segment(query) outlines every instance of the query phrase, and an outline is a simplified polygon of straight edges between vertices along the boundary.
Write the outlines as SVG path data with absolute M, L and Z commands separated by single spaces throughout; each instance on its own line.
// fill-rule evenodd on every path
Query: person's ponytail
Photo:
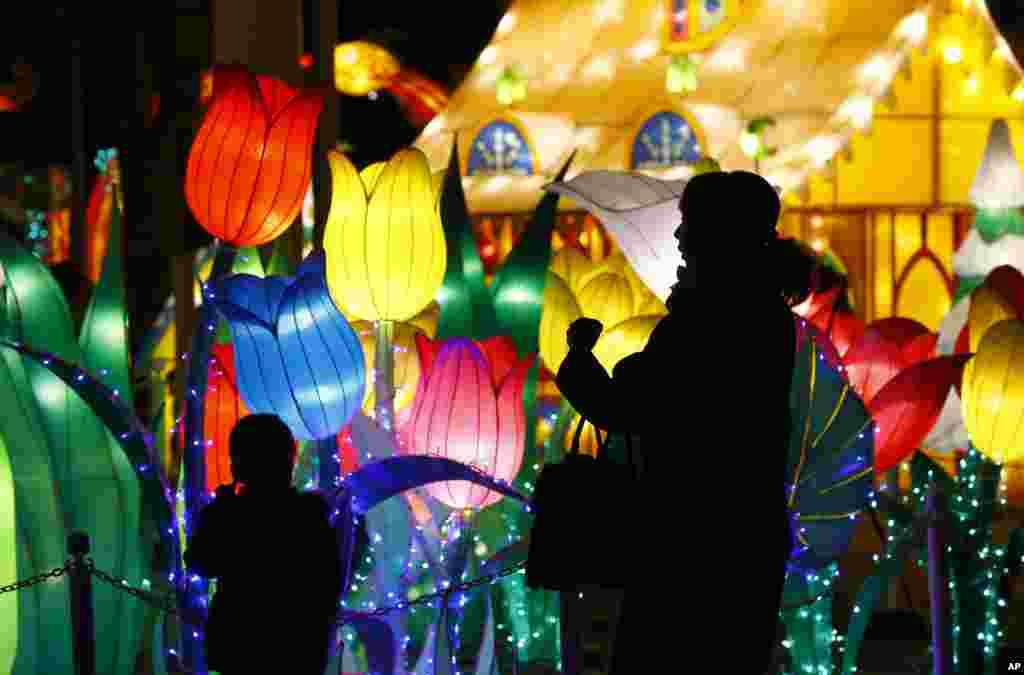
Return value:
M 801 304 L 811 294 L 817 262 L 813 256 L 807 255 L 800 243 L 794 239 L 773 237 L 768 241 L 767 262 L 766 268 L 783 298 L 791 307 Z

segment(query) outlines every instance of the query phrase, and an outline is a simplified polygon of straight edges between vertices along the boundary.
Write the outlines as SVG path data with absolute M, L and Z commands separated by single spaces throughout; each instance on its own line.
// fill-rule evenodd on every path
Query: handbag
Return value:
M 562 462 L 546 465 L 538 476 L 531 505 L 535 516 L 530 536 L 526 569 L 526 583 L 529 588 L 566 591 L 595 586 L 610 589 L 620 589 L 625 587 L 631 571 L 632 546 L 624 539 L 623 525 L 632 520 L 638 479 L 633 464 L 632 438 L 626 433 L 627 464 L 619 464 L 607 456 L 608 434 L 602 439 L 600 430 L 596 428 L 599 444 L 596 458 L 582 454 L 578 448 L 585 421 L 581 416 L 569 452 Z

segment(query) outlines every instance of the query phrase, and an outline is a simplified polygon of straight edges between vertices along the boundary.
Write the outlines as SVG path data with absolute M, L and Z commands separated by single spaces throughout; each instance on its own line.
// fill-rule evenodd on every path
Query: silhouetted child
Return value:
M 289 429 L 276 415 L 250 415 L 239 421 L 230 436 L 230 457 L 235 484 L 218 487 L 215 499 L 201 511 L 184 558 L 190 572 L 218 580 L 206 627 L 206 653 L 209 667 L 226 675 L 238 673 L 279 672 L 322 675 L 328 659 L 329 640 L 333 638 L 341 586 L 341 566 L 335 532 L 330 524 L 328 504 L 318 493 L 300 493 L 291 486 L 296 456 L 295 441 Z
M 769 183 L 756 174 L 713 172 L 693 177 L 680 199 L 681 224 L 675 233 L 684 259 L 668 301 L 669 314 L 658 323 L 643 351 L 620 360 L 610 377 L 591 352 L 604 327 L 594 319 L 579 319 L 568 328 L 569 353 L 558 371 L 557 385 L 574 408 L 599 427 L 614 432 L 631 432 L 642 469 L 640 503 L 622 505 L 622 522 L 609 524 L 609 546 L 629 546 L 636 551 L 633 582 L 627 587 L 613 650 L 612 674 L 637 673 L 644 663 L 714 662 L 710 670 L 748 675 L 761 675 L 769 668 L 790 544 L 790 531 L 784 483 L 790 425 L 789 394 L 794 363 L 795 329 L 790 307 L 807 297 L 812 268 L 791 244 L 778 239 L 775 228 L 781 210 L 778 195 Z M 701 263 L 701 288 L 697 290 L 697 261 Z

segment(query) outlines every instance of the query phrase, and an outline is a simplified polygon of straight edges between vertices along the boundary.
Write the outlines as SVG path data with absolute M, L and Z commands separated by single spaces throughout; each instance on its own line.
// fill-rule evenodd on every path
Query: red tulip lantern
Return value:
M 896 467 L 920 447 L 939 419 L 945 403 L 953 387 L 959 386 L 964 366 L 971 355 L 952 355 L 923 361 L 901 371 L 886 384 L 869 403 L 868 409 L 876 423 L 875 442 L 875 468 L 877 473 L 883 473 Z
M 241 66 L 219 67 L 214 70 L 214 95 L 189 153 L 185 183 L 186 200 L 197 221 L 214 236 L 234 246 L 258 246 L 273 240 L 291 226 L 301 209 L 311 176 L 311 159 L 316 128 L 324 100 L 318 92 L 295 90 L 276 78 L 254 75 Z
M 867 405 L 889 381 L 904 369 L 930 358 L 933 354 L 938 336 L 930 332 L 927 327 L 914 320 L 900 317 L 881 319 L 869 325 L 861 336 L 849 349 L 843 359 L 851 386 Z
M 512 340 L 503 337 L 493 338 L 477 343 L 466 338 L 453 338 L 439 343 L 417 334 L 417 346 L 421 361 L 421 378 L 408 421 L 401 427 L 400 432 L 405 451 L 410 454 L 435 455 L 469 465 L 499 480 L 511 481 L 519 471 L 523 458 L 526 433 L 526 423 L 522 397 L 526 377 L 536 355 L 518 359 Z M 500 501 L 501 495 L 466 481 L 450 481 L 426 486 L 427 493 L 454 509 L 484 508 Z
M 250 413 L 238 393 L 233 346 L 229 343 L 213 345 L 209 363 L 207 393 L 204 420 L 204 440 L 207 445 L 206 465 L 207 489 L 212 492 L 217 486 L 230 483 L 232 479 L 229 449 L 230 434 L 237 421 Z M 182 430 L 178 435 L 179 450 L 184 450 L 185 435 Z

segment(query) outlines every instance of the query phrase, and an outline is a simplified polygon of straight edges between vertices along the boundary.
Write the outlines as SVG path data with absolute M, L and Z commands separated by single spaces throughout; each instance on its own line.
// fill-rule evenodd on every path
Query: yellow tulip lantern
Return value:
M 546 279 L 543 301 L 543 308 L 539 330 L 539 351 L 542 362 L 551 372 L 557 373 L 558 369 L 568 352 L 566 336 L 569 325 L 582 315 L 576 299 L 569 287 L 561 277 L 549 271 Z
M 375 359 L 376 420 L 387 432 L 394 429 L 394 376 L 393 342 L 395 322 L 409 321 L 430 305 L 442 283 L 446 268 L 446 245 L 430 170 L 426 158 L 419 149 L 409 148 L 398 152 L 386 163 L 373 164 L 359 173 L 343 154 L 333 150 L 327 152 L 332 174 L 332 200 L 325 229 L 324 244 L 327 263 L 326 278 L 329 291 L 339 309 L 355 319 L 373 323 L 376 336 Z
M 994 287 L 984 283 L 972 292 L 968 314 L 968 335 L 970 351 L 976 353 L 984 337 L 992 326 L 1006 320 L 1019 318 L 1017 311 L 1010 299 L 1004 298 Z
M 635 298 L 629 283 L 623 275 L 607 272 L 598 275 L 589 280 L 577 296 L 583 316 L 597 319 L 607 328 L 614 326 L 633 316 L 635 312 Z
M 982 338 L 975 355 L 966 365 L 963 373 L 962 398 L 965 425 L 973 446 L 996 464 L 1020 463 L 1024 458 L 1024 426 L 1021 422 L 1024 415 L 1024 370 L 1020 366 L 1020 355 L 1024 353 L 1024 321 L 1014 319 L 999 322 L 990 328 Z

